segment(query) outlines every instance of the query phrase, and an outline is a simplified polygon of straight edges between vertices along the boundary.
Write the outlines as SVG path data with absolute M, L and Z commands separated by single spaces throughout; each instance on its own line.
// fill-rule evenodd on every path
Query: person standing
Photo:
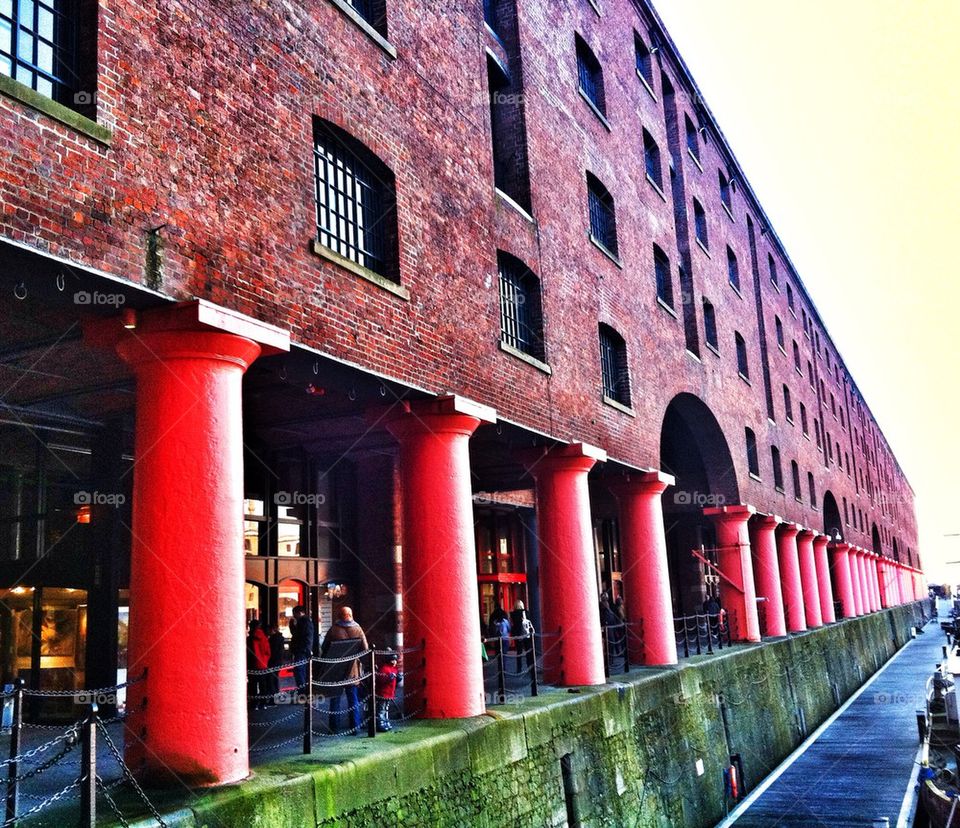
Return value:
M 248 671 L 261 671 L 267 669 L 270 657 L 270 645 L 266 635 L 261 628 L 259 620 L 253 618 L 249 623 L 249 633 L 247 639 L 247 663 Z M 269 695 L 270 687 L 268 676 L 256 672 L 248 675 L 248 692 L 251 708 L 258 709 L 266 706 L 266 696 Z
M 269 634 L 268 639 L 270 647 L 270 657 L 268 667 L 274 670 L 268 677 L 272 692 L 275 695 L 280 692 L 280 669 L 284 661 L 285 642 L 283 635 L 280 633 L 278 625 L 274 624 L 269 629 Z
M 516 640 L 517 664 L 518 673 L 523 669 L 523 655 L 525 652 L 528 670 L 533 666 L 533 646 L 532 637 L 534 632 L 532 623 L 527 616 L 523 600 L 518 600 L 510 615 L 511 627 L 511 634 Z
M 392 730 L 392 724 L 390 720 L 390 710 L 395 701 L 398 683 L 403 679 L 398 667 L 398 655 L 394 652 L 390 652 L 386 659 L 386 663 L 378 666 L 376 681 L 376 692 L 378 704 L 378 715 L 376 727 L 378 731 L 386 732 Z
M 331 732 L 337 732 L 336 721 L 339 717 L 341 694 L 346 693 L 348 713 L 352 714 L 353 730 L 359 734 L 362 723 L 358 686 L 360 673 L 359 662 L 354 659 L 345 678 L 351 680 L 343 686 L 331 688 L 329 707 L 329 724 Z M 369 646 L 363 628 L 354 620 L 352 608 L 345 606 L 338 611 L 338 619 L 325 634 L 321 649 L 321 658 L 326 657 L 334 641 L 359 640 L 361 650 L 368 650 Z
M 296 605 L 293 610 L 293 620 L 291 644 L 291 650 L 294 662 L 305 661 L 313 656 L 315 637 L 315 624 L 303 605 Z M 307 676 L 307 663 L 294 666 L 294 674 L 297 691 L 301 693 L 306 692 Z

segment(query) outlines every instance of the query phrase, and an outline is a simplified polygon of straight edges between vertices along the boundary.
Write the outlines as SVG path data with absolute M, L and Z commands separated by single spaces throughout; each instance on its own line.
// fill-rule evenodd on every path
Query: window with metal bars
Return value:
M 628 361 L 626 344 L 623 338 L 611 327 L 601 324 L 599 330 L 602 383 L 604 396 L 625 406 L 630 406 L 631 402 Z
M 669 259 L 662 249 L 658 246 L 654 244 L 653 249 L 654 267 L 657 296 L 662 302 L 672 308 L 673 306 L 673 287 Z
M 592 51 L 583 39 L 577 34 L 576 39 L 576 54 L 578 70 L 578 80 L 580 89 L 588 100 L 592 103 L 601 114 L 605 115 L 605 100 L 602 67 Z
M 704 333 L 706 343 L 716 350 L 718 347 L 718 338 L 715 308 L 708 300 L 704 299 L 703 302 L 704 324 Z
M 723 204 L 728 210 L 732 211 L 731 189 L 729 181 L 722 171 L 718 170 L 719 189 L 720 189 L 721 200 Z
M 709 247 L 706 215 L 704 209 L 698 200 L 694 197 L 693 202 L 695 237 L 705 249 Z
M 645 129 L 643 129 L 644 156 L 646 173 L 649 179 L 655 183 L 658 188 L 662 189 L 663 185 L 662 174 L 661 156 L 659 148 L 653 136 Z
M 386 14 L 386 4 L 385 0 L 346 0 L 349 4 L 357 13 L 361 17 L 379 34 L 385 38 L 387 37 Z
M 615 211 L 613 198 L 601 182 L 593 174 L 587 173 L 588 203 L 591 236 L 616 257 L 618 253 Z
M 689 151 L 698 162 L 700 159 L 699 138 L 697 129 L 691 120 L 688 115 L 684 115 L 685 123 L 686 144 Z
M 394 176 L 387 166 L 357 140 L 335 125 L 316 118 L 314 133 L 315 174 L 318 240 L 320 244 L 345 258 L 394 282 L 399 282 L 396 204 Z
M 653 63 L 652 54 L 650 50 L 639 35 L 635 33 L 635 47 L 636 69 L 641 78 L 646 82 L 648 86 L 652 89 L 653 85 Z
M 748 362 L 747 357 L 747 352 L 745 340 L 739 332 L 735 332 L 735 345 L 738 368 L 740 375 L 747 379 L 749 378 Z
M 740 290 L 740 282 L 738 261 L 736 255 L 728 245 L 727 250 L 728 272 L 728 278 L 730 285 L 738 291 Z
M 519 259 L 499 251 L 498 258 L 501 330 L 501 342 L 540 361 L 545 361 L 545 353 L 539 280 Z
M 784 400 L 785 416 L 788 421 L 793 422 L 793 411 L 791 394 L 788 386 L 784 384 L 783 387 L 783 394 Z
M 90 92 L 82 92 L 78 69 L 78 18 L 79 0 L 0 0 L 0 74 L 11 77 L 43 95 L 70 107 L 89 103 Z M 83 96 L 81 100 L 74 100 L 77 95 Z

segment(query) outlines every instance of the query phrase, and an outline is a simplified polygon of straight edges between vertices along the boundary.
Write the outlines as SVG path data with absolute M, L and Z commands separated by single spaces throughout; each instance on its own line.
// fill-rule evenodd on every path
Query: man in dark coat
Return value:
M 345 679 L 357 680 L 342 686 L 329 688 L 323 691 L 329 695 L 329 724 L 331 732 L 336 732 L 342 693 L 346 694 L 348 709 L 347 713 L 351 714 L 354 732 L 359 733 L 362 726 L 362 716 L 358 689 L 360 666 L 358 661 L 354 660 L 346 673 Z M 335 642 L 355 641 L 358 648 L 363 651 L 370 649 L 362 627 L 354 620 L 352 608 L 345 606 L 338 610 L 338 619 L 325 634 L 321 649 L 321 658 L 337 656 Z
M 527 669 L 531 668 L 533 664 L 533 646 L 532 637 L 534 632 L 532 623 L 528 618 L 523 601 L 517 600 L 514 610 L 510 614 L 511 634 L 516 640 L 515 644 L 517 655 L 517 671 L 520 672 L 523 668 L 523 653 L 526 653 Z
M 295 663 L 312 657 L 315 639 L 315 622 L 306 612 L 304 606 L 298 604 L 293 611 L 293 620 L 291 644 L 291 652 Z M 302 692 L 306 691 L 307 675 L 307 664 L 302 664 L 294 667 L 294 675 L 298 691 Z

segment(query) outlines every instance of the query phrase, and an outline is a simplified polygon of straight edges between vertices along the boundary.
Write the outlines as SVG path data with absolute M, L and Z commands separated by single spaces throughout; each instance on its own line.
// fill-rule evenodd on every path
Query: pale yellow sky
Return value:
M 960 508 L 957 503 L 960 452 L 954 426 L 959 400 L 956 360 L 960 285 L 954 275 L 960 183 L 960 57 L 960 0 L 802 0 L 653 0 L 786 247 L 836 343 L 916 492 L 922 555 L 928 574 L 960 584 L 960 533 Z

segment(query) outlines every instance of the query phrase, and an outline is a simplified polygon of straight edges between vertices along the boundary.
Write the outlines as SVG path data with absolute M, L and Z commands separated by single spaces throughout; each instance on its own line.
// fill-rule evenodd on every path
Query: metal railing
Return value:
M 494 705 L 508 703 L 508 687 L 524 690 L 528 685 L 531 696 L 537 696 L 539 692 L 540 679 L 538 675 L 538 649 L 536 640 L 539 634 L 531 633 L 523 636 L 501 636 L 482 638 L 482 645 L 488 657 L 483 663 L 485 683 L 491 668 L 495 671 L 497 688 L 494 694 L 488 694 L 488 703 Z M 508 660 L 516 660 L 516 670 L 510 670 Z M 507 655 L 511 648 L 515 651 L 513 655 Z
M 688 616 L 674 617 L 675 633 L 678 645 L 678 649 L 684 658 L 688 658 L 692 655 L 712 654 L 715 648 L 721 651 L 725 646 L 730 647 L 732 643 L 731 633 L 732 619 L 731 612 L 719 614 L 696 614 Z

